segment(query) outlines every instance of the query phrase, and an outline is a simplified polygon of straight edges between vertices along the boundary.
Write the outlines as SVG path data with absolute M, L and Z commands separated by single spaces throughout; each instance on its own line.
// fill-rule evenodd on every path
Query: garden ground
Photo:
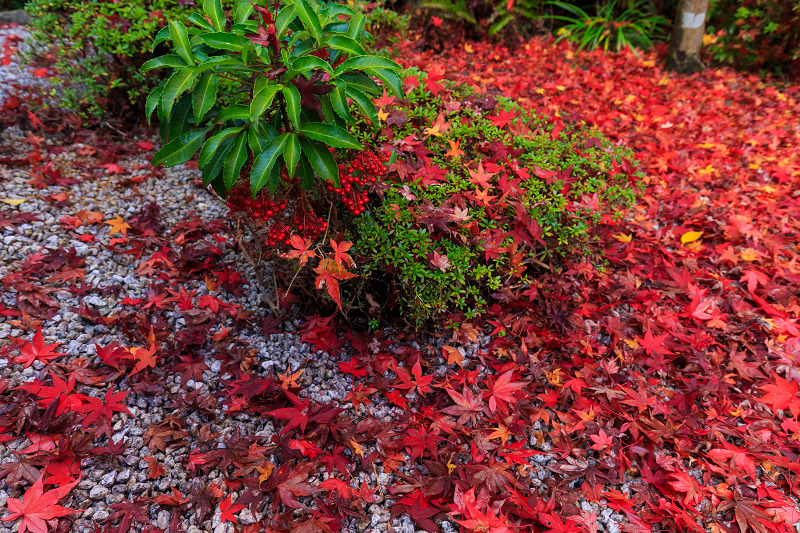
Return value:
M 264 313 L 250 266 L 239 257 L 223 206 L 197 184 L 191 165 L 163 172 L 147 164 L 155 145 L 146 133 L 66 131 L 25 111 L 25 100 L 5 101 L 0 166 L 3 295 L 0 400 L 2 503 L 11 511 L 5 533 L 19 516 L 31 531 L 56 531 L 127 530 L 244 531 L 475 531 L 794 531 L 800 521 L 800 393 L 800 317 L 798 246 L 800 234 L 800 92 L 796 86 L 775 86 L 730 70 L 711 70 L 689 77 L 663 72 L 656 55 L 576 53 L 568 46 L 537 39 L 512 50 L 486 43 L 460 43 L 434 56 L 413 39 L 396 45 L 397 57 L 429 75 L 406 81 L 436 90 L 438 77 L 473 84 L 488 95 L 504 94 L 559 121 L 584 120 L 635 149 L 646 178 L 640 201 L 621 222 L 607 219 L 595 230 L 593 261 L 577 258 L 543 269 L 535 284 L 501 295 L 487 316 L 420 343 L 403 331 L 356 334 L 287 300 L 294 317 L 283 322 Z M 13 68 L 13 27 L 0 49 Z

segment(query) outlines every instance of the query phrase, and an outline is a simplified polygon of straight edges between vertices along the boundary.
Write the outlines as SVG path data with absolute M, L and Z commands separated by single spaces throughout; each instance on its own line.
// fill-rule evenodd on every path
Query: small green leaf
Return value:
M 346 91 L 347 96 L 353 100 L 367 118 L 376 126 L 378 126 L 379 122 L 376 109 L 372 101 L 372 99 L 359 90 L 352 86 L 349 86 Z
M 244 66 L 242 61 L 237 58 L 231 58 L 229 57 L 221 56 L 219 57 L 213 57 L 203 62 L 196 67 L 198 74 L 213 68 L 230 66 L 239 67 Z
M 209 18 L 215 30 L 220 32 L 223 31 L 227 22 L 221 4 L 220 0 L 204 0 L 203 5 L 203 10 Z
M 386 58 L 378 56 L 361 56 L 348 59 L 343 62 L 335 69 L 335 75 L 338 76 L 343 73 L 350 71 L 368 69 L 389 69 L 398 71 L 401 70 L 400 65 Z
M 178 70 L 171 75 L 164 89 L 162 99 L 162 107 L 164 119 L 169 120 L 172 108 L 177 97 L 187 90 L 192 84 L 196 77 L 196 70 L 192 67 L 185 67 Z
M 223 179 L 226 189 L 230 191 L 238 178 L 242 167 L 247 159 L 247 135 L 242 132 L 234 140 L 232 149 L 227 155 L 224 162 L 223 173 Z
M 276 18 L 275 26 L 276 36 L 280 40 L 285 30 L 297 16 L 297 14 L 294 5 L 287 5 L 280 10 Z
M 303 73 L 309 70 L 315 69 L 319 69 L 324 71 L 332 76 L 334 71 L 328 62 L 318 57 L 310 55 L 307 55 L 294 60 L 291 65 L 293 71 L 294 70 Z
M 268 182 L 272 168 L 276 163 L 279 157 L 283 153 L 289 134 L 285 133 L 272 140 L 267 147 L 254 161 L 251 173 L 251 190 L 254 195 L 260 190 L 264 188 Z
M 343 128 L 320 122 L 310 122 L 302 125 L 300 132 L 304 135 L 333 147 L 338 148 L 345 148 L 358 150 L 362 150 L 363 146 L 359 143 L 357 139 Z
M 334 35 L 325 39 L 325 44 L 331 48 L 345 52 L 353 56 L 361 56 L 366 53 L 361 44 L 352 38 L 339 35 Z
M 206 114 L 213 106 L 216 103 L 217 95 L 218 82 L 216 74 L 208 72 L 203 75 L 194 89 L 192 96 L 192 101 L 195 120 L 195 123 L 199 125 L 201 121 Z
M 214 155 L 225 141 L 240 132 L 243 128 L 243 126 L 238 126 L 240 127 L 227 128 L 209 138 L 204 145 L 200 153 L 198 160 L 198 166 L 204 167 L 212 160 Z
M 316 174 L 324 180 L 331 180 L 335 187 L 339 188 L 339 180 L 338 167 L 333 157 L 327 147 L 321 143 L 309 139 L 301 136 L 300 141 L 302 152 L 304 153 Z
M 141 68 L 141 72 L 147 72 L 154 69 L 161 68 L 179 68 L 187 66 L 186 62 L 181 57 L 176 54 L 170 54 L 151 59 L 144 63 Z
M 180 136 L 176 139 L 161 148 L 154 156 L 152 161 L 153 167 L 163 163 L 165 166 L 169 167 L 184 163 L 193 157 L 202 144 L 205 137 L 210 128 L 203 128 L 190 131 Z
M 211 47 L 218 50 L 225 50 L 237 52 L 241 52 L 250 41 L 245 37 L 222 32 L 218 32 L 201 35 L 200 38 L 202 42 Z
M 295 169 L 300 158 L 301 150 L 298 136 L 292 132 L 287 138 L 286 144 L 284 150 L 283 155 L 287 170 L 287 172 L 290 177 L 294 177 Z
M 300 124 L 301 102 L 301 96 L 297 87 L 291 84 L 284 87 L 283 90 L 284 97 L 286 101 L 287 112 L 290 121 L 295 130 L 300 130 Z
M 195 61 L 190 51 L 190 47 L 187 29 L 180 21 L 169 21 L 169 31 L 175 50 L 188 65 L 194 65 Z
M 271 104 L 276 93 L 284 86 L 275 83 L 264 86 L 254 97 L 250 106 L 250 119 L 254 124 L 258 119 Z
M 295 0 L 293 4 L 298 17 L 300 18 L 306 30 L 310 32 L 315 41 L 319 44 L 322 31 L 319 17 L 306 0 Z

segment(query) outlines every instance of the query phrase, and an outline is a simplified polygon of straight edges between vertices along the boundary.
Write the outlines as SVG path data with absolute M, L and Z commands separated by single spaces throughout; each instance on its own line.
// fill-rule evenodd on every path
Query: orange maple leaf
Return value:
M 456 141 L 448 140 L 450 146 L 450 150 L 444 155 L 451 157 L 457 158 L 465 155 L 465 152 L 459 148 L 460 144 L 460 141 Z
M 110 231 L 111 234 L 119 232 L 123 234 L 123 236 L 127 236 L 127 230 L 130 229 L 130 225 L 128 224 L 117 214 L 114 219 L 110 219 L 103 221 L 107 224 L 111 226 Z
M 299 258 L 300 266 L 304 266 L 310 258 L 316 257 L 315 251 L 309 249 L 311 245 L 311 240 L 307 239 L 303 240 L 300 236 L 294 235 L 290 238 L 290 243 L 295 249 L 288 252 L 283 256 L 286 258 Z
M 325 287 L 328 293 L 340 309 L 342 310 L 339 286 L 338 281 L 354 278 L 358 276 L 345 270 L 337 264 L 335 260 L 323 259 L 313 271 L 319 275 L 316 279 L 316 287 L 319 289 Z
M 449 122 L 445 122 L 443 113 L 439 113 L 437 118 L 432 127 L 423 129 L 426 136 L 436 136 L 441 137 L 444 132 L 448 129 L 450 124 Z
M 347 252 L 352 247 L 352 243 L 344 241 L 340 243 L 338 243 L 332 239 L 329 241 L 334 252 L 334 259 L 338 267 L 342 269 L 345 264 L 355 267 L 355 263 L 351 256 Z

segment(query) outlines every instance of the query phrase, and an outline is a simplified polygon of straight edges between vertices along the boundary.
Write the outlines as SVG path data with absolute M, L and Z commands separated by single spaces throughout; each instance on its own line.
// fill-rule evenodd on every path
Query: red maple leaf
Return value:
M 498 128 L 503 128 L 516 118 L 518 114 L 515 110 L 509 111 L 504 110 L 500 110 L 496 116 L 488 116 L 489 120 Z
M 220 519 L 223 524 L 227 521 L 233 522 L 234 524 L 238 524 L 238 523 L 234 514 L 245 508 L 247 506 L 240 504 L 232 504 L 231 499 L 230 493 L 220 504 Z
M 54 352 L 61 343 L 57 343 L 49 345 L 45 344 L 41 329 L 35 333 L 32 341 L 26 341 L 20 348 L 20 356 L 14 358 L 14 363 L 25 363 L 24 368 L 28 367 L 35 361 L 40 361 L 47 362 L 58 357 L 66 354 Z
M 526 385 L 524 382 L 512 382 L 513 370 L 510 370 L 499 376 L 496 380 L 491 377 L 488 378 L 488 390 L 489 400 L 488 402 L 490 410 L 494 413 L 499 408 L 504 410 L 507 404 L 516 404 L 515 393 Z
M 56 504 L 57 502 L 66 496 L 78 482 L 78 480 L 54 489 L 44 492 L 43 487 L 43 477 L 40 477 L 25 493 L 22 500 L 11 498 L 7 499 L 7 508 L 12 512 L 1 521 L 11 521 L 20 518 L 18 533 L 29 531 L 36 533 L 48 533 L 47 521 L 56 518 L 74 513 L 77 511 Z
M 784 409 L 789 409 L 795 418 L 800 415 L 800 398 L 797 394 L 800 387 L 796 381 L 791 381 L 784 379 L 776 375 L 776 384 L 762 386 L 761 389 L 767 393 L 766 395 L 757 399 L 762 403 L 770 405 L 773 410 Z
M 423 395 L 431 391 L 430 384 L 434 375 L 423 376 L 419 359 L 418 359 L 411 369 L 411 373 L 404 367 L 396 367 L 395 371 L 402 383 L 394 386 L 401 389 L 406 389 L 410 392 L 416 390 L 419 394 Z
M 438 96 L 439 92 L 444 89 L 444 86 L 438 82 L 443 79 L 443 75 L 442 71 L 438 70 L 432 70 L 427 73 L 427 78 L 425 81 L 425 86 L 431 93 L 434 97 Z M 406 79 L 406 84 L 409 84 L 409 79 Z
M 290 245 L 295 249 L 290 251 L 285 254 L 285 258 L 299 258 L 300 266 L 305 265 L 310 258 L 316 257 L 315 251 L 309 249 L 311 245 L 311 239 L 303 239 L 297 235 L 293 235 L 290 239 Z

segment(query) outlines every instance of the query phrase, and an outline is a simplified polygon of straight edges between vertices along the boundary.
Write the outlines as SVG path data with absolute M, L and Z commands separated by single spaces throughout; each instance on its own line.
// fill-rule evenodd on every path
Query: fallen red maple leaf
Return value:
M 32 341 L 26 341 L 20 348 L 20 356 L 14 358 L 14 363 L 25 363 L 24 368 L 29 367 L 35 360 L 46 362 L 66 354 L 55 352 L 55 350 L 61 343 L 46 345 L 44 341 L 43 335 L 40 328 L 35 334 Z
M 56 504 L 57 502 L 66 496 L 78 482 L 78 480 L 63 486 L 44 492 L 43 487 L 43 477 L 40 477 L 25 493 L 22 500 L 11 498 L 7 499 L 7 507 L 12 512 L 1 521 L 11 521 L 20 518 L 18 533 L 24 533 L 28 531 L 35 533 L 48 533 L 47 521 L 56 518 L 74 513 L 77 511 Z

